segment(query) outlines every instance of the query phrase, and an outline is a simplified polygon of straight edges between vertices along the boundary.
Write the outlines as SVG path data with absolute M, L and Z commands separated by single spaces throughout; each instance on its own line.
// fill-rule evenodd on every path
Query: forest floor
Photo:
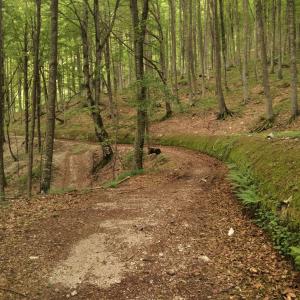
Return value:
M 233 194 L 233 190 L 227 178 L 227 168 L 221 162 L 200 153 L 176 148 L 163 147 L 164 163 L 155 171 L 150 171 L 122 182 L 117 188 L 75 192 L 59 195 L 40 196 L 29 201 L 12 201 L 11 205 L 0 210 L 0 299 L 148 299 L 295 299 L 299 295 L 300 277 L 292 268 L 291 264 L 278 254 L 266 234 L 251 221 Z
M 162 147 L 162 154 L 157 157 L 147 157 L 145 174 L 126 179 L 114 189 L 102 188 L 105 182 L 112 183 L 113 172 L 117 175 L 130 169 L 125 167 L 133 157 L 129 150 L 131 146 L 118 146 L 119 158 L 114 166 L 110 164 L 95 177 L 91 171 L 95 163 L 101 156 L 98 145 L 86 142 L 95 140 L 93 127 L 88 110 L 82 109 L 82 96 L 71 101 L 66 111 L 58 110 L 58 116 L 66 122 L 58 122 L 56 130 L 57 139 L 54 154 L 54 179 L 50 195 L 36 197 L 30 201 L 12 200 L 8 206 L 0 209 L 0 299 L 96 299 L 170 299 L 174 300 L 199 299 L 300 299 L 300 274 L 295 272 L 291 263 L 277 253 L 266 233 L 257 227 L 236 198 L 227 176 L 227 167 L 215 159 L 199 153 L 177 148 Z M 217 105 L 214 94 L 213 79 L 208 83 L 205 98 L 198 93 L 195 106 L 191 107 L 188 102 L 188 88 L 184 83 L 180 87 L 181 109 L 174 104 L 174 116 L 163 122 L 165 94 L 154 89 L 150 136 L 157 137 L 172 135 L 248 135 L 259 122 L 264 113 L 264 98 L 262 86 L 253 82 L 251 86 L 251 99 L 247 104 L 242 103 L 242 85 L 236 71 L 230 75 L 234 79 L 226 96 L 227 106 L 234 112 L 234 116 L 221 121 L 216 119 Z M 12 123 L 11 134 L 13 152 L 18 154 L 19 162 L 13 162 L 6 148 L 6 172 L 9 182 L 8 195 L 13 197 L 25 194 L 27 157 L 21 150 L 23 139 L 14 136 L 24 135 L 24 126 L 16 114 L 16 121 Z M 300 137 L 300 119 L 289 123 L 289 85 L 286 81 L 280 81 L 272 77 L 272 93 L 276 118 L 273 128 L 269 130 L 282 136 Z M 135 109 L 132 105 L 130 91 L 126 91 L 118 97 L 120 136 L 131 134 L 135 127 Z M 34 172 L 35 190 L 38 192 L 41 156 L 36 152 Z M 115 125 L 106 108 L 103 113 L 105 123 L 111 136 L 115 136 Z M 103 97 L 104 105 L 108 108 L 107 98 Z

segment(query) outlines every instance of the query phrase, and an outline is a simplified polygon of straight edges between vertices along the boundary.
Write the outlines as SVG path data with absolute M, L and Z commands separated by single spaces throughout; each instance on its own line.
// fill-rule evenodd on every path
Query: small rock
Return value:
M 79 293 L 75 290 L 74 289 L 71 293 L 71 295 L 72 297 L 77 295 Z
M 228 232 L 228 236 L 231 236 L 229 237 L 233 236 L 234 232 L 234 229 L 232 228 L 230 228 Z
M 166 273 L 171 276 L 173 276 L 177 273 L 176 272 L 174 269 L 170 269 L 169 271 L 168 269 Z
M 36 260 L 40 258 L 37 256 L 30 256 L 29 259 L 32 260 Z
M 252 267 L 250 268 L 250 272 L 255 274 L 259 272 L 258 271 L 256 268 Z
M 163 253 L 159 253 L 159 257 L 163 257 L 165 255 Z
M 199 256 L 199 259 L 205 262 L 209 262 L 212 260 L 210 258 L 204 255 L 203 256 Z

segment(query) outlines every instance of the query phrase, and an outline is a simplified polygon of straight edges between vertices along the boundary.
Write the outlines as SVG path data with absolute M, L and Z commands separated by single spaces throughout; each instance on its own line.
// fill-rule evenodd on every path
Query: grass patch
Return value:
M 139 175 L 144 174 L 144 170 L 142 169 L 137 169 L 135 170 L 129 171 L 121 173 L 117 178 L 104 184 L 104 188 L 115 188 L 122 182 L 127 178 Z
M 76 191 L 76 189 L 71 187 L 67 187 L 65 188 L 51 188 L 49 192 L 49 194 L 56 195 L 61 195 L 63 194 L 72 192 Z
M 32 170 L 32 180 L 35 181 L 40 179 L 41 177 L 41 170 L 40 166 L 34 166 Z M 28 175 L 27 173 L 23 175 L 22 174 L 19 178 L 18 176 L 18 184 L 23 187 L 26 186 L 28 179 Z
M 274 132 L 274 136 L 278 138 L 300 138 L 300 131 L 284 131 L 280 132 Z

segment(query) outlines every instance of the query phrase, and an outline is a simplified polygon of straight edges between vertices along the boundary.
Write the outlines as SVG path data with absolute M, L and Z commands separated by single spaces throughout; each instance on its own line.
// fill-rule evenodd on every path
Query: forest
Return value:
M 300 0 L 0 0 L 0 299 L 189 299 L 298 299 L 300 295 L 300 120 L 298 69 L 300 62 Z

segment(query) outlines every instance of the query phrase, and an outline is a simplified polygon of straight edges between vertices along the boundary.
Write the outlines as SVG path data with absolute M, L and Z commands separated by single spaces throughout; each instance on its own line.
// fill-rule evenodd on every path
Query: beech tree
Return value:
M 144 80 L 144 45 L 146 30 L 146 22 L 148 17 L 149 7 L 149 0 L 143 0 L 143 5 L 141 15 L 139 9 L 137 0 L 130 0 L 130 8 L 132 21 L 134 41 L 134 50 L 135 70 L 137 86 L 136 98 L 138 106 L 137 111 L 137 128 L 135 140 L 134 153 L 134 169 L 143 169 L 143 152 L 145 136 L 146 123 L 147 115 L 146 92 L 146 86 Z
M 264 94 L 266 98 L 265 107 L 266 105 L 266 117 L 267 121 L 271 121 L 273 119 L 274 115 L 273 111 L 272 100 L 270 90 L 269 78 L 268 67 L 267 51 L 266 47 L 265 34 L 264 21 L 262 13 L 263 13 L 263 9 L 261 0 L 256 0 L 256 13 L 257 23 L 258 33 L 260 44 L 261 62 L 262 66 L 263 80 Z
M 219 27 L 218 4 L 217 0 L 212 0 L 211 2 L 211 6 L 213 21 L 213 44 L 214 48 L 215 68 L 215 80 L 216 92 L 218 100 L 219 108 L 219 114 L 217 118 L 222 119 L 226 118 L 227 115 L 231 114 L 226 105 L 223 92 L 222 83 L 222 78 L 221 59 L 220 42 Z
M 4 164 L 3 154 L 4 134 L 4 82 L 4 61 L 3 40 L 3 32 L 4 34 L 3 27 L 3 4 L 2 0 L 0 0 L 0 201 L 3 201 L 5 198 L 5 185 Z
M 51 0 L 51 5 L 50 9 L 51 13 L 50 49 L 49 70 L 49 83 L 48 90 L 47 113 L 47 126 L 46 130 L 45 151 L 45 160 L 43 168 L 41 189 L 45 194 L 49 190 L 51 181 L 52 169 L 53 151 L 54 145 L 55 123 L 56 110 L 57 88 L 56 82 L 57 78 L 57 67 L 58 45 L 58 0 Z
M 296 55 L 297 51 L 296 44 L 296 31 L 295 8 L 295 0 L 287 0 L 288 16 L 289 35 L 290 53 L 290 58 L 291 80 L 291 118 L 294 119 L 299 115 L 298 101 L 297 88 L 298 79 L 297 76 L 297 66 Z
M 36 12 L 36 20 L 34 25 L 33 40 L 33 65 L 34 63 L 33 72 L 33 77 L 32 92 L 31 96 L 32 100 L 31 107 L 31 120 L 29 136 L 28 157 L 28 166 L 27 189 L 27 195 L 30 199 L 32 191 L 32 177 L 34 144 L 36 119 L 37 102 L 39 74 L 40 47 L 40 42 L 41 20 L 41 0 L 35 0 Z

